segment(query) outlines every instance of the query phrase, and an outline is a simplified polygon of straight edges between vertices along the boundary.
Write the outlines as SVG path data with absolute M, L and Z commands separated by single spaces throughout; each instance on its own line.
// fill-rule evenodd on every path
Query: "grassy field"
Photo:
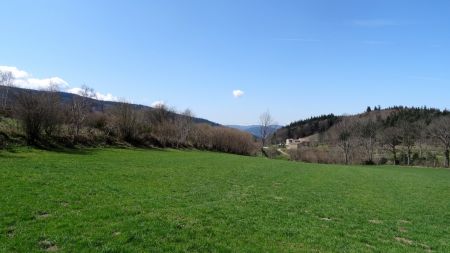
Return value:
M 29 150 L 12 153 L 0 152 L 0 252 L 33 252 L 38 251 L 87 252 L 450 252 L 450 171 L 442 169 L 346 166 L 306 164 L 205 152 L 189 151 L 129 150 L 108 149 L 104 150 L 91 150 L 74 154 Z

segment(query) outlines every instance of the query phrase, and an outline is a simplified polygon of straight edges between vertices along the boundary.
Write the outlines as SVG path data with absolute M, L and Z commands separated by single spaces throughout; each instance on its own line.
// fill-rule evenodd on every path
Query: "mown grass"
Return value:
M 14 153 L 0 153 L 0 252 L 15 252 L 57 251 L 62 252 L 432 252 L 450 252 L 450 171 L 442 169 L 347 166 L 306 164 L 206 152 L 165 150 L 125 150 L 115 149 L 91 150 L 79 153 L 58 153 L 30 149 Z

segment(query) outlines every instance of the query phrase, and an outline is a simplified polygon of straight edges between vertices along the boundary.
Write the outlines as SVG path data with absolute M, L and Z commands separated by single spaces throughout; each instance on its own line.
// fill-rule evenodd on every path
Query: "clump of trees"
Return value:
M 390 163 L 394 165 L 414 165 L 437 166 L 442 165 L 446 167 L 450 167 L 450 112 L 425 107 L 421 108 L 394 107 L 383 110 L 379 107 L 374 110 L 367 110 L 364 114 L 352 116 L 343 116 L 327 131 L 327 135 L 320 142 L 316 142 L 313 147 L 302 147 L 298 150 L 292 151 L 291 158 L 295 160 L 318 161 L 326 163 L 333 163 L 338 162 L 346 164 L 354 163 L 363 164 L 379 164 Z
M 317 133 L 321 133 L 325 132 L 340 121 L 341 117 L 337 116 L 333 114 L 327 114 L 329 115 L 324 115 L 310 118 L 305 120 L 296 121 L 283 128 L 278 131 L 277 136 L 280 140 L 284 139 L 293 138 L 302 138 Z
M 224 127 L 195 123 L 193 113 L 189 110 L 179 112 L 164 105 L 152 108 L 131 104 L 126 101 L 102 103 L 96 100 L 95 91 L 87 86 L 83 86 L 78 95 L 63 96 L 56 85 L 49 89 L 40 91 L 20 89 L 20 91 L 9 95 L 7 102 L 2 100 L 1 106 L 8 102 L 8 107 L 13 108 L 11 117 L 17 121 L 20 128 L 20 133 L 29 145 L 62 145 L 66 146 L 83 145 L 93 146 L 104 145 L 132 145 L 148 147 L 193 148 L 206 150 L 226 152 L 244 155 L 253 155 L 258 150 L 258 145 L 250 134 Z M 6 96 L 2 92 L 2 99 Z
M 28 144 L 36 144 L 36 142 L 42 139 L 43 135 L 47 137 L 52 137 L 59 129 L 64 122 L 63 113 L 63 108 L 60 99 L 57 87 L 53 85 L 50 89 L 44 92 L 39 92 L 32 90 L 26 90 L 18 95 L 15 100 L 14 110 L 14 114 L 20 122 L 26 137 L 26 139 Z

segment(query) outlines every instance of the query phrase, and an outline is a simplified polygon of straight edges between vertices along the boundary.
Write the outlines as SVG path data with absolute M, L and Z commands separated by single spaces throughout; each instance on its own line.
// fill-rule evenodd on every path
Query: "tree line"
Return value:
M 79 94 L 71 96 L 68 101 L 64 100 L 57 86 L 52 86 L 48 89 L 41 91 L 21 89 L 20 92 L 11 93 L 12 83 L 5 83 L 4 73 L 0 73 L 0 95 L 1 101 L 0 116 L 0 145 L 4 147 L 18 138 L 25 140 L 27 145 L 42 146 L 68 146 L 131 145 L 142 147 L 192 148 L 224 152 L 245 155 L 251 155 L 258 151 L 257 143 L 252 135 L 241 131 L 220 126 L 194 122 L 193 113 L 189 110 L 179 112 L 164 105 L 153 108 L 135 105 L 124 101 L 119 102 L 106 108 L 97 108 L 93 105 L 96 100 L 96 92 L 91 88 L 83 86 Z
M 329 115 L 324 115 L 312 117 L 304 120 L 295 121 L 288 125 L 276 131 L 272 139 L 273 142 L 282 142 L 286 139 L 294 139 L 301 138 L 312 135 L 316 133 L 322 133 L 327 131 L 339 121 L 340 117 L 333 114 L 327 114 Z

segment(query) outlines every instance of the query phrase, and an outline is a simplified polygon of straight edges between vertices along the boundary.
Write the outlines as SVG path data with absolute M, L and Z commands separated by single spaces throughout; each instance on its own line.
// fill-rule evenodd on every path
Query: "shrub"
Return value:
M 386 157 L 381 157 L 378 162 L 379 165 L 383 165 L 387 164 L 388 160 Z

